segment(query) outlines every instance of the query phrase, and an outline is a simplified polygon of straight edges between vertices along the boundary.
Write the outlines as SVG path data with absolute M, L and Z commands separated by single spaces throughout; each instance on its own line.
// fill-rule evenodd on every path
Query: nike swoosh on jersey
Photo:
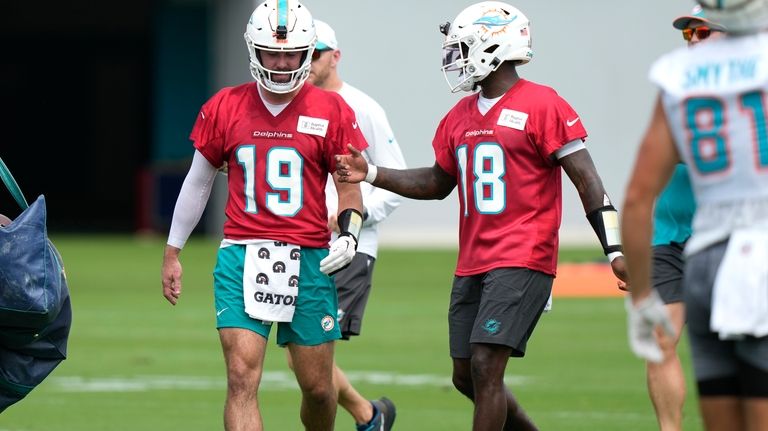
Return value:
M 576 119 L 571 120 L 567 120 L 566 123 L 568 127 L 570 127 L 574 125 L 579 119 L 579 117 L 574 118 Z
M 219 316 L 225 311 L 228 310 L 228 307 L 226 307 L 216 312 L 216 315 Z

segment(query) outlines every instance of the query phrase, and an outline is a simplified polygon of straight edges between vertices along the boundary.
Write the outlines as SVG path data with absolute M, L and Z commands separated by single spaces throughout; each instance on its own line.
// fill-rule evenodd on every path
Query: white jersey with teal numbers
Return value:
M 680 48 L 660 58 L 651 68 L 650 80 L 660 87 L 666 116 L 680 155 L 688 166 L 697 205 L 697 209 L 693 224 L 693 235 L 686 248 L 686 253 L 690 255 L 727 238 L 736 229 L 744 227 L 768 227 L 768 86 L 768 33 L 742 37 L 725 37 L 699 44 L 692 48 Z

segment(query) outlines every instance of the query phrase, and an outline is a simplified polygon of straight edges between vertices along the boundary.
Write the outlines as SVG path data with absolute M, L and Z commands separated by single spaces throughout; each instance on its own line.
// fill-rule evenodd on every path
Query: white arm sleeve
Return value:
M 210 195 L 215 178 L 218 171 L 199 151 L 195 151 L 191 167 L 184 181 L 178 196 L 174 211 L 167 244 L 182 249 L 200 219 Z

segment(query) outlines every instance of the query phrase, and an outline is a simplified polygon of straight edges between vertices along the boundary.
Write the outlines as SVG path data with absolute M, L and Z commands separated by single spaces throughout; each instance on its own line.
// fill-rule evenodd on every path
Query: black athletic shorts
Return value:
M 498 268 L 482 274 L 467 276 L 456 276 L 454 280 L 449 309 L 449 329 L 450 353 L 452 358 L 471 358 L 471 343 L 483 343 L 504 345 L 512 348 L 511 356 L 520 357 L 524 356 L 527 343 L 542 313 L 551 292 L 554 276 L 524 268 Z
M 694 371 L 701 396 L 729 396 L 768 397 L 768 336 L 758 338 L 747 336 L 741 339 L 723 340 L 710 327 L 713 288 L 717 274 L 727 248 L 727 241 L 709 247 L 687 258 L 684 295 L 690 344 Z
M 679 302 L 683 302 L 683 273 L 684 267 L 683 244 L 673 242 L 668 245 L 660 245 L 652 247 L 652 280 L 653 286 L 657 291 L 665 304 Z
M 375 258 L 364 253 L 356 253 L 350 265 L 334 275 L 338 297 L 338 320 L 342 335 L 342 339 L 348 340 L 352 336 L 360 335 L 363 317 L 372 285 L 372 276 L 375 262 Z

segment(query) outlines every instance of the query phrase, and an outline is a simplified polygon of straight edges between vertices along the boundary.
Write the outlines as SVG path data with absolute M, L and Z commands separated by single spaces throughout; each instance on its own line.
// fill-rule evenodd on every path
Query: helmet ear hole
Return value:
M 499 48 L 499 44 L 494 44 L 485 49 L 484 52 L 488 54 L 492 54 Z M 494 68 L 500 63 L 500 59 L 498 57 L 494 57 L 490 63 L 490 66 Z M 485 64 L 487 62 L 485 57 L 484 57 L 480 59 L 480 63 Z
M 498 44 L 494 44 L 482 51 L 485 53 L 491 55 L 495 53 L 500 47 Z M 486 62 L 486 58 L 484 56 L 481 60 L 482 64 Z M 498 59 L 498 56 L 494 58 Z

